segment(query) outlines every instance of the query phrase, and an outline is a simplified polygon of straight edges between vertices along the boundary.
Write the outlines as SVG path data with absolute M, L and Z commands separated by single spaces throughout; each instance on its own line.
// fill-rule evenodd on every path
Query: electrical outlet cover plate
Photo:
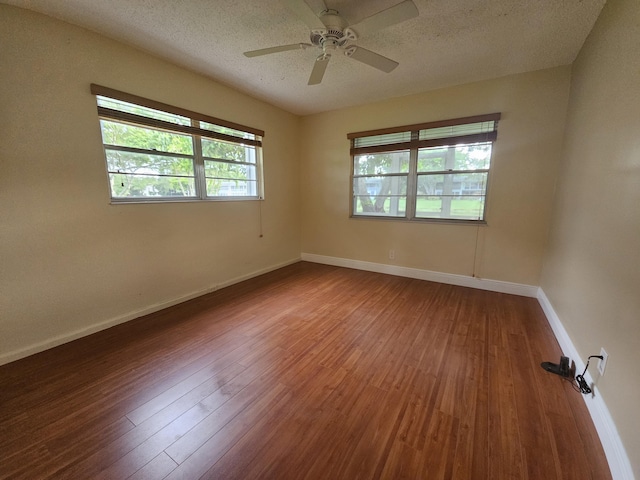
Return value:
M 597 369 L 600 375 L 604 375 L 605 370 L 608 358 L 608 355 L 606 351 L 601 347 L 600 355 L 604 358 L 603 359 L 598 361 Z

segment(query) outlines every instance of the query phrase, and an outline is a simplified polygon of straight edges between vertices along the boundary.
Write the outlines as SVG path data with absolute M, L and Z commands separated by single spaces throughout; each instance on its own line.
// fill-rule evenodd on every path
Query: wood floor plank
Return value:
M 47 402 L 41 401 L 34 405 L 27 404 L 30 414 L 27 420 L 20 423 L 10 420 L 4 423 L 6 436 L 0 440 L 0 444 L 10 438 L 14 447 L 18 449 L 23 439 L 28 443 L 35 434 L 44 441 L 69 428 L 82 428 L 90 424 L 96 426 L 116 420 L 129 411 L 132 406 L 141 404 L 161 393 L 188 374 L 200 368 L 211 361 L 211 355 L 198 356 L 199 351 L 195 349 L 183 367 L 180 360 L 186 355 L 182 352 L 176 352 L 176 366 L 162 370 L 161 374 L 157 376 L 158 362 L 152 362 L 150 370 L 140 369 L 121 361 L 123 367 L 110 369 L 102 374 L 92 370 L 82 385 L 73 384 L 62 394 L 56 395 L 45 389 L 40 393 L 43 399 L 51 397 Z M 214 355 L 223 355 L 227 348 L 236 348 L 233 341 L 217 342 Z M 96 361 L 100 364 L 96 369 L 102 369 L 103 356 L 97 355 Z M 138 388 L 130 388 L 133 383 Z M 177 374 L 175 368 L 179 369 Z M 138 387 L 144 385 L 143 389 Z
M 346 467 L 340 474 L 348 478 L 379 478 L 383 470 L 399 428 L 401 419 L 407 404 L 403 400 L 405 392 L 397 391 L 390 391 L 385 394 L 380 405 L 370 417 L 364 432 L 351 455 Z
M 317 366 L 316 370 L 296 387 L 290 390 L 290 398 L 278 411 L 261 419 L 252 426 L 247 434 L 222 457 L 206 474 L 205 478 L 285 478 L 292 477 L 304 467 L 308 457 L 313 453 L 307 450 L 314 441 L 336 418 L 331 411 L 318 408 L 344 376 L 344 372 L 335 372 L 322 366 Z M 267 463 L 264 458 L 271 459 Z
M 547 424 L 540 399 L 540 392 L 535 387 L 534 378 L 534 372 L 530 364 L 524 359 L 528 358 L 528 351 L 527 340 L 524 335 L 508 334 L 508 360 L 511 367 L 519 426 L 519 433 L 523 458 L 530 479 L 540 478 L 546 475 L 557 476 L 560 472 L 554 457 L 556 457 L 551 440 L 552 436 Z M 541 451 L 546 453 L 541 455 Z
M 325 478 L 354 478 L 345 473 L 352 459 L 354 452 L 367 432 L 367 428 L 375 412 L 379 406 L 384 404 L 385 392 L 375 387 L 360 381 L 356 381 L 363 384 L 362 393 L 355 398 L 340 414 L 343 420 L 338 430 L 331 432 L 332 441 L 322 443 L 323 449 L 318 452 L 302 478 L 308 479 Z
M 441 480 L 453 478 L 453 464 L 458 432 L 458 420 L 450 415 L 436 410 L 430 419 L 427 431 L 427 442 L 424 448 L 423 462 L 420 478 L 425 478 L 437 480 Z
M 171 428 L 161 432 L 163 448 L 177 463 L 181 463 L 202 445 L 205 443 L 236 416 L 266 393 L 272 394 L 271 390 L 266 388 L 269 382 L 258 378 L 253 380 L 244 388 L 233 397 L 233 401 L 227 402 L 201 419 L 194 425 L 190 422 L 186 422 L 182 419 L 178 419 Z M 280 384 L 277 389 L 281 389 Z
M 42 469 L 46 471 L 42 478 L 46 478 L 46 472 L 51 461 L 51 457 L 47 449 L 46 445 L 35 442 L 32 445 L 15 454 L 7 451 L 8 455 L 3 456 L 0 466 L 0 478 L 23 479 L 28 479 L 33 478 L 33 475 L 39 473 L 42 475 Z M 42 464 L 46 465 L 43 469 Z
M 469 338 L 467 344 L 467 368 L 466 375 L 468 388 L 472 390 L 472 395 L 468 399 L 467 409 L 461 419 L 462 431 L 456 447 L 456 456 L 454 464 L 454 478 L 481 478 L 486 475 L 488 468 L 488 405 L 489 372 L 488 367 L 488 325 L 487 306 L 482 295 L 478 291 L 469 293 L 470 310 L 468 314 L 475 320 L 470 324 Z
M 502 316 L 495 310 L 489 317 L 489 347 L 488 356 L 489 382 L 488 400 L 489 428 L 489 438 L 495 441 L 489 441 L 488 455 L 488 478 L 505 478 L 524 479 L 528 478 L 523 463 L 518 415 L 516 406 L 515 389 L 510 366 L 506 357 L 506 336 L 500 327 L 500 320 Z
M 206 383 L 208 385 L 213 384 L 220 386 L 227 384 L 229 380 L 235 377 L 246 368 L 236 363 L 226 364 L 226 362 L 213 363 L 195 373 L 179 383 L 169 388 L 144 404 L 127 413 L 127 417 L 134 425 L 138 425 L 155 414 L 185 395 L 185 392 L 189 392 L 201 386 Z
M 379 478 L 386 480 L 414 480 L 420 478 L 421 473 L 420 466 L 423 461 L 422 455 L 417 451 L 403 442 L 395 441 L 385 461 L 385 464 Z
M 246 387 L 262 370 L 240 373 L 224 385 L 216 385 L 202 390 L 197 388 L 186 394 L 175 402 L 146 420 L 119 438 L 106 445 L 92 455 L 88 455 L 64 470 L 65 478 L 88 478 L 97 476 L 103 471 L 126 456 L 131 452 L 163 430 L 167 431 L 178 428 L 188 428 L 196 425 L 227 402 Z
M 536 299 L 323 265 L 301 262 L 1 367 L 0 371 L 0 479 L 150 479 L 161 478 L 178 479 L 345 479 L 412 478 L 439 479 L 610 479 L 607 461 L 582 398 L 569 383 L 539 368 L 542 361 L 557 361 L 561 351 Z
M 248 429 L 269 411 L 273 410 L 277 411 L 280 406 L 288 402 L 291 394 L 284 385 L 279 384 L 271 388 L 255 402 L 250 403 L 247 408 L 224 425 L 208 439 L 180 462 L 180 466 L 165 478 L 170 480 L 200 478 L 225 453 L 242 438 Z M 182 454 L 185 450 L 178 450 L 168 454 L 175 460 L 177 452 Z
M 161 479 L 165 478 L 168 475 L 178 466 L 166 453 L 162 452 L 152 460 L 128 478 L 128 480 L 138 480 Z

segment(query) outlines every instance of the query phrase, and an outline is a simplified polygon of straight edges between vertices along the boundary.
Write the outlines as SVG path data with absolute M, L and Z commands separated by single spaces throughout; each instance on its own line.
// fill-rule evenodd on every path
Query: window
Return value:
M 262 199 L 262 169 L 261 155 L 263 131 L 225 121 L 104 87 L 91 84 L 91 92 L 96 96 L 112 202 L 248 199 Z
M 455 222 L 484 222 L 487 189 L 493 142 L 497 139 L 497 127 L 500 113 L 371 131 L 347 134 L 351 141 L 352 175 L 351 215 L 355 217 L 390 218 Z

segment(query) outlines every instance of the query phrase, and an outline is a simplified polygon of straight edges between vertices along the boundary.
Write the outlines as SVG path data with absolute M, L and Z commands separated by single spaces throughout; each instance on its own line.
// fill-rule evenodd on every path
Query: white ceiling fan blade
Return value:
M 359 36 L 365 35 L 385 28 L 392 25 L 417 17 L 420 13 L 412 0 L 406 0 L 398 4 L 366 18 L 357 24 L 350 27 Z
M 316 60 L 313 69 L 309 78 L 308 85 L 315 85 L 321 83 L 329 61 L 331 57 L 329 54 L 321 54 Z
M 288 51 L 301 49 L 305 49 L 309 47 L 313 47 L 313 45 L 304 43 L 299 43 L 295 44 L 285 45 L 273 47 L 244 52 L 244 55 L 249 58 L 259 56 Z
M 395 69 L 400 64 L 388 58 L 371 51 L 358 46 L 353 46 L 345 51 L 345 55 L 355 60 L 359 61 L 382 71 L 388 73 Z
M 285 5 L 293 12 L 312 30 L 321 29 L 326 29 L 326 27 L 315 12 L 306 4 L 304 0 L 284 0 Z M 325 6 L 323 10 L 327 10 Z

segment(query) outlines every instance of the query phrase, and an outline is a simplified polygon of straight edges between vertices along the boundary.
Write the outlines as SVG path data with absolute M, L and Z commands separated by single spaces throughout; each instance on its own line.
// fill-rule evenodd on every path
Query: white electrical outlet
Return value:
M 597 369 L 601 376 L 604 375 L 605 370 L 608 358 L 608 355 L 606 351 L 601 346 L 600 356 L 604 357 L 602 359 L 598 361 Z
M 395 260 L 395 250 L 391 249 L 390 251 L 389 249 L 389 259 L 393 260 L 394 258 Z

